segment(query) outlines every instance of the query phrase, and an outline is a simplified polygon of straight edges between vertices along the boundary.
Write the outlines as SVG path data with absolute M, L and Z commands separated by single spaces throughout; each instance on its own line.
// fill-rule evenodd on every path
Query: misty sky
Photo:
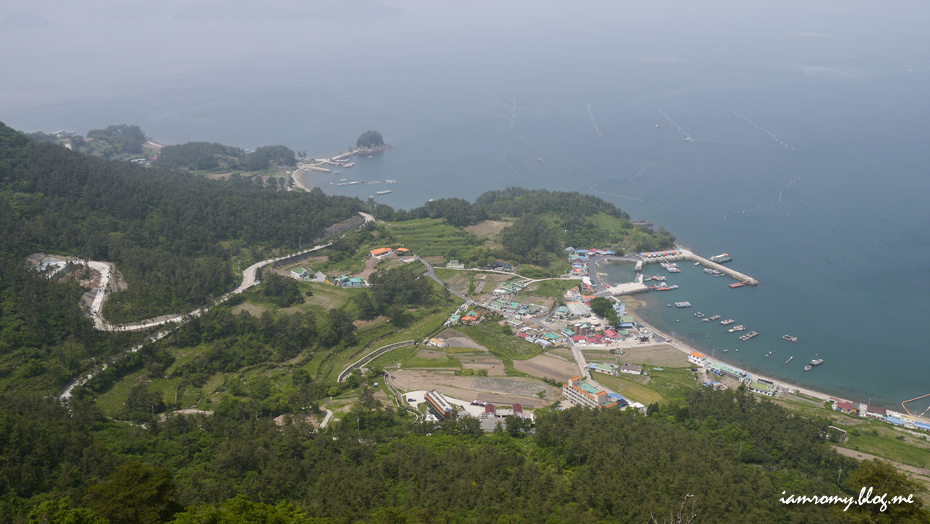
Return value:
M 126 122 L 143 124 L 183 110 L 214 102 L 211 93 L 221 83 L 226 90 L 268 90 L 328 79 L 336 84 L 350 80 L 360 67 L 372 75 L 410 74 L 408 67 L 392 68 L 392 61 L 420 61 L 423 80 L 434 82 L 468 82 L 478 69 L 494 80 L 532 76 L 589 81 L 630 61 L 720 66 L 719 83 L 746 81 L 745 72 L 756 66 L 834 77 L 868 77 L 872 68 L 890 66 L 928 78 L 930 2 L 635 2 L 613 1 L 568 2 L 524 1 L 503 2 L 335 0 L 303 1 L 28 1 L 14 0 L 0 7 L 0 120 L 25 131 L 53 131 L 59 125 L 85 133 L 88 127 Z M 135 113 L 121 118 L 106 111 L 115 105 L 134 108 Z M 687 87 L 688 72 L 683 73 L 680 86 Z M 99 110 L 100 120 L 87 116 Z

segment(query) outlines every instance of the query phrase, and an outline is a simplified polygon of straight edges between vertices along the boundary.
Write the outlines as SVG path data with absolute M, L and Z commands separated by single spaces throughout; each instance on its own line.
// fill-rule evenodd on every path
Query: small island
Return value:
M 377 131 L 370 130 L 360 135 L 356 142 L 356 148 L 372 148 L 384 146 L 383 136 Z

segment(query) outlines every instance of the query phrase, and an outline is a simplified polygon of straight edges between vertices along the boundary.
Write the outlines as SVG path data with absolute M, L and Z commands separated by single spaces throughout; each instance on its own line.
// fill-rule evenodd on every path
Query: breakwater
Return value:
M 688 250 L 679 248 L 680 254 L 669 256 L 652 258 L 643 260 L 644 264 L 656 263 L 664 261 L 674 262 L 683 260 L 686 261 L 697 262 L 706 267 L 717 270 L 747 285 L 758 285 L 759 281 L 754 278 L 695 254 Z

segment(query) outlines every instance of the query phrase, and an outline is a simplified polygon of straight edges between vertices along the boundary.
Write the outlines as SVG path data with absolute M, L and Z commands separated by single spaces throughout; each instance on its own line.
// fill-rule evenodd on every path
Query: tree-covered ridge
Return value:
M 171 169 L 184 169 L 194 171 L 260 171 L 279 166 L 296 166 L 295 152 L 285 146 L 263 146 L 248 154 L 240 148 L 227 146 L 218 143 L 198 142 L 189 142 L 184 144 L 166 146 L 161 149 L 153 165 Z
M 96 129 L 88 131 L 87 138 L 101 141 L 107 144 L 109 148 L 103 152 L 103 156 L 108 157 L 124 153 L 138 154 L 142 154 L 142 146 L 146 143 L 147 139 L 144 133 L 138 125 L 132 125 L 120 124 L 122 125 L 109 126 L 104 129 Z
M 372 148 L 382 146 L 384 145 L 383 137 L 380 132 L 369 130 L 359 136 L 356 142 L 356 148 L 363 147 Z
M 519 217 L 530 215 L 556 214 L 562 216 L 570 215 L 584 217 L 601 213 L 621 219 L 630 220 L 629 215 L 618 208 L 613 204 L 593 195 L 586 195 L 576 192 L 551 191 L 543 189 L 533 190 L 516 187 L 510 187 L 503 190 L 487 191 L 476 199 L 475 205 L 484 209 L 491 216 L 502 216 Z
M 212 170 L 223 166 L 227 166 L 237 163 L 239 158 L 245 154 L 242 149 L 209 142 L 189 142 L 184 144 L 164 146 L 159 152 L 158 157 L 153 163 L 153 165 L 170 169 L 184 168 L 194 170 Z
M 188 310 L 232 288 L 236 279 L 227 260 L 235 256 L 245 261 L 254 260 L 259 253 L 245 250 L 245 246 L 291 249 L 322 235 L 325 227 L 353 216 L 362 206 L 357 199 L 327 196 L 318 190 L 310 192 L 286 192 L 235 176 L 227 181 L 215 181 L 166 170 L 147 168 L 78 154 L 51 144 L 34 142 L 4 125 L 0 130 L 0 213 L 10 218 L 4 225 L 12 230 L 12 238 L 3 243 L 17 258 L 40 251 L 115 262 L 130 286 L 107 302 L 105 317 L 114 322 Z M 265 159 L 280 158 L 285 152 L 272 148 L 261 150 Z
M 921 489 L 899 473 L 837 455 L 820 435 L 824 421 L 804 419 L 742 391 L 696 393 L 683 405 L 654 410 L 650 417 L 630 411 L 575 409 L 538 413 L 535 436 L 516 430 L 483 435 L 472 419 L 416 425 L 363 391 L 359 402 L 341 417 L 346 421 L 318 431 L 296 419 L 278 427 L 268 416 L 255 416 L 254 408 L 218 409 L 213 416 L 173 417 L 144 429 L 105 421 L 89 405 L 78 402 L 71 411 L 53 402 L 0 396 L 0 479 L 8 495 L 0 501 L 0 522 L 15 522 L 43 500 L 65 499 L 107 517 L 119 514 L 133 495 L 146 501 L 141 509 L 160 516 L 147 522 L 236 522 L 235 516 L 253 515 L 257 522 L 409 522 L 648 522 L 677 510 L 686 493 L 694 496 L 697 522 L 833 522 L 844 515 L 827 505 L 781 504 L 782 491 L 826 495 L 857 495 L 861 483 L 883 476 L 890 496 Z M 890 515 L 855 506 L 844 514 L 850 521 L 891 522 L 925 522 L 928 514 L 918 501 Z M 51 444 L 46 448 L 25 445 L 36 438 Z M 736 411 L 739 416 L 718 418 L 712 415 Z M 83 469 L 72 465 L 92 457 Z M 837 484 L 836 470 L 848 472 Z

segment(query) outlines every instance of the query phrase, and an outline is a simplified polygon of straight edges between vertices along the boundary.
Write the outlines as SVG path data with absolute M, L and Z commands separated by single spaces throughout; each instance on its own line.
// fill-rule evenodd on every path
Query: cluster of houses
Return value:
M 517 329 L 516 336 L 545 348 L 567 345 L 567 341 L 563 334 L 543 330 L 530 327 L 523 324 L 518 321 L 513 320 L 509 320 L 508 324 Z
M 325 276 L 319 275 L 320 279 L 326 283 L 340 287 L 353 288 L 358 288 L 369 287 L 370 285 L 366 280 L 360 277 L 339 276 L 332 279 L 326 278 Z M 315 273 L 306 268 L 299 267 L 291 270 L 290 276 L 298 280 L 307 281 L 314 279 L 316 277 Z
M 412 252 L 407 248 L 402 247 L 394 249 L 386 247 L 373 249 L 369 253 L 369 258 L 382 259 L 393 256 L 395 252 L 398 257 L 412 256 Z
M 891 424 L 897 426 L 930 433 L 930 424 L 915 416 L 860 403 L 834 397 L 830 397 L 829 401 L 834 410 L 853 415 L 877 419 Z
M 475 307 L 475 303 L 471 300 L 468 300 L 457 309 L 447 320 L 443 325 L 447 327 L 460 324 L 469 325 L 474 325 L 484 320 L 486 316 L 483 312 Z
M 866 404 L 834 397 L 830 397 L 829 401 L 833 409 L 848 414 L 877 419 L 897 426 L 926 432 L 930 432 L 930 423 L 912 415 L 905 414 Z M 744 371 L 722 363 L 709 361 L 706 356 L 698 352 L 692 352 L 688 358 L 689 362 L 698 366 L 707 368 L 718 376 L 727 376 L 738 380 L 746 385 L 751 392 L 771 397 L 780 392 L 787 392 L 788 388 L 778 385 L 771 381 L 759 378 L 754 380 L 750 374 Z M 704 386 L 716 388 L 726 388 L 720 382 L 706 381 Z

